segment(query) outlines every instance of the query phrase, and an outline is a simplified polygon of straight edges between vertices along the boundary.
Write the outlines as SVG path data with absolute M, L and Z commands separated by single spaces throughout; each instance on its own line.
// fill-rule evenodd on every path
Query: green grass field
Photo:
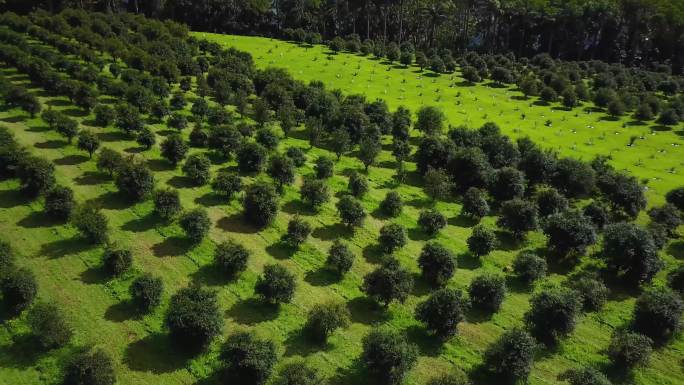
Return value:
M 99 266 L 102 249 L 87 246 L 70 226 L 52 222 L 42 214 L 42 203 L 22 196 L 15 180 L 0 181 L 0 238 L 10 241 L 20 253 L 20 264 L 33 270 L 39 279 L 39 298 L 57 302 L 65 311 L 75 330 L 75 340 L 66 348 L 43 355 L 32 346 L 24 318 L 14 319 L 0 326 L 0 385 L 58 384 L 61 363 L 76 346 L 93 344 L 106 350 L 115 358 L 119 385 L 178 384 L 213 385 L 220 340 L 198 357 L 188 357 L 171 348 L 162 322 L 170 294 L 194 282 L 217 289 L 226 322 L 224 336 L 241 329 L 251 329 L 278 342 L 281 364 L 302 357 L 336 384 L 368 384 L 358 362 L 362 337 L 375 325 L 385 325 L 405 331 L 411 341 L 419 344 L 421 356 L 406 383 L 421 384 L 434 375 L 456 367 L 467 371 L 480 364 L 483 351 L 506 329 L 521 325 L 531 292 L 512 284 L 501 310 L 490 319 L 470 318 L 459 326 L 459 334 L 441 347 L 413 318 L 413 308 L 429 294 L 429 289 L 418 277 L 417 257 L 427 238 L 417 227 L 418 212 L 431 204 L 417 183 L 394 184 L 394 158 L 385 150 L 368 175 L 372 190 L 362 199 L 367 212 L 374 213 L 387 191 L 397 190 L 407 204 L 397 221 L 409 230 L 409 244 L 395 254 L 403 265 L 416 274 L 416 288 L 405 304 L 392 304 L 386 312 L 374 306 L 359 289 L 363 276 L 377 265 L 381 257 L 376 247 L 379 228 L 388 221 L 373 213 L 362 228 L 349 235 L 338 222 L 334 198 L 316 215 L 305 210 L 299 199 L 298 187 L 302 176 L 311 173 L 314 158 L 328 151 L 316 148 L 310 150 L 302 128 L 280 143 L 280 150 L 293 145 L 305 148 L 309 162 L 299 170 L 296 184 L 285 188 L 276 224 L 258 232 L 242 222 L 240 201 L 225 202 L 213 196 L 209 187 L 191 188 L 179 169 L 173 169 L 160 156 L 158 146 L 147 152 L 140 152 L 137 144 L 113 128 L 97 129 L 104 146 L 146 158 L 154 171 L 158 186 L 178 187 L 185 207 L 206 206 L 214 223 L 210 237 L 196 248 L 189 249 L 178 226 L 158 223 L 149 201 L 133 205 L 120 200 L 111 181 L 96 171 L 95 164 L 37 118 L 31 119 L 21 111 L 0 106 L 0 123 L 12 128 L 21 144 L 56 163 L 58 182 L 73 188 L 78 201 L 96 201 L 106 210 L 114 241 L 134 249 L 134 270 L 121 278 L 108 280 Z M 652 135 L 650 127 L 603 120 L 605 113 L 586 113 L 582 108 L 569 112 L 531 105 L 532 101 L 516 100 L 520 93 L 504 88 L 458 86 L 460 78 L 422 76 L 413 69 L 392 68 L 368 58 L 343 54 L 327 61 L 323 47 L 305 48 L 275 40 L 217 35 L 210 37 L 252 53 L 259 66 L 286 66 L 295 78 L 324 80 L 329 87 L 386 99 L 392 109 L 402 103 L 415 111 L 420 104 L 441 104 L 453 125 L 465 122 L 474 127 L 492 119 L 512 136 L 527 135 L 560 153 L 589 159 L 597 154 L 612 154 L 615 165 L 649 180 L 651 203 L 661 202 L 666 191 L 682 182 L 681 128 Z M 555 384 L 559 373 L 582 364 L 603 367 L 609 363 L 605 353 L 612 331 L 629 321 L 634 297 L 616 292 L 601 312 L 582 315 L 574 332 L 556 350 L 539 353 L 530 378 L 530 384 Z M 440 201 L 436 207 L 449 218 L 449 225 L 435 238 L 459 255 L 459 269 L 449 286 L 466 289 L 472 277 L 486 271 L 501 272 L 507 268 L 520 248 L 506 244 L 480 261 L 469 257 L 465 242 L 473 224 L 459 218 L 460 204 Z M 352 315 L 352 326 L 334 334 L 326 346 L 310 345 L 300 333 L 310 306 L 331 298 L 346 301 Z M 253 286 L 265 263 L 281 263 L 298 276 L 298 288 L 293 302 L 275 311 L 255 301 Z M 637 384 L 672 385 L 684 383 L 684 338 L 680 337 L 654 353 L 648 366 L 634 373 Z M 162 277 L 167 288 L 162 306 L 154 313 L 138 319 L 128 303 L 128 285 L 142 270 Z M 236 282 L 226 282 L 210 267 L 214 243 L 228 239 L 239 241 L 253 253 L 247 270 Z M 338 237 L 346 238 L 357 256 L 353 270 L 339 282 L 322 268 L 329 245 Z M 292 255 L 278 243 L 291 215 L 300 214 L 314 226 L 314 233 L 300 250 Z M 345 156 L 336 164 L 335 175 L 329 182 L 334 194 L 346 190 L 346 173 L 364 168 L 359 159 Z M 80 114 L 65 98 L 49 97 L 34 87 L 44 103 L 74 115 Z M 684 242 L 679 240 L 667 247 L 663 257 L 669 270 L 678 258 L 684 258 Z M 544 236 L 535 232 L 522 248 L 543 247 Z M 556 270 L 536 287 L 560 281 L 568 271 Z M 2 71 L 15 83 L 27 83 L 28 78 L 9 68 Z M 154 125 L 159 140 L 171 132 L 163 125 Z M 644 135 L 634 147 L 626 147 L 631 135 Z M 234 162 L 213 165 L 213 171 L 234 166 Z M 493 226 L 495 218 L 487 217 L 483 222 Z M 92 116 L 79 116 L 85 126 Z M 546 119 L 554 121 L 552 127 L 543 126 Z

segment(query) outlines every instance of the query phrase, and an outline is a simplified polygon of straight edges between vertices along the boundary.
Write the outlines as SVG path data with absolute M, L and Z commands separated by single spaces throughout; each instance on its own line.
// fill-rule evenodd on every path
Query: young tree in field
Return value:
M 531 309 L 526 313 L 525 318 L 531 334 L 539 341 L 549 345 L 557 343 L 561 337 L 567 336 L 574 330 L 576 323 L 576 319 L 581 309 L 581 304 L 576 292 L 574 290 L 563 288 L 556 288 L 543 291 L 533 296 L 531 300 Z
M 194 244 L 199 244 L 207 235 L 211 227 L 211 221 L 206 210 L 202 208 L 196 208 L 186 212 L 180 217 L 179 224 L 185 233 L 188 239 Z
M 669 341 L 676 333 L 679 330 L 681 317 L 684 310 L 684 303 L 678 294 L 666 288 L 657 288 L 648 290 L 637 299 L 634 310 L 633 323 L 633 329 L 637 332 L 644 334 L 653 340 L 660 343 Z
M 64 115 L 60 115 L 55 123 L 55 130 L 61 135 L 66 138 L 71 145 L 73 138 L 77 136 L 78 132 L 78 127 L 79 125 L 77 121 Z
M 169 221 L 182 211 L 182 206 L 178 191 L 174 189 L 161 189 L 154 192 L 153 196 L 154 210 L 160 218 Z
M 440 287 L 445 286 L 457 270 L 457 260 L 453 253 L 438 243 L 434 242 L 428 242 L 424 246 L 418 259 L 418 264 L 421 269 L 423 279 L 435 286 Z
M 133 256 L 131 250 L 127 249 L 108 247 L 105 250 L 102 256 L 102 264 L 104 269 L 111 277 L 116 277 L 120 276 L 131 269 L 133 261 Z
M 578 369 L 571 369 L 561 373 L 558 377 L 559 380 L 567 381 L 571 385 L 611 385 L 611 381 L 601 372 L 591 367 L 585 367 Z
M 53 218 L 61 220 L 66 220 L 70 218 L 76 204 L 74 198 L 73 190 L 67 187 L 56 185 L 48 191 L 45 195 L 44 207 L 45 213 Z
M 221 351 L 222 376 L 224 383 L 252 385 L 264 385 L 270 377 L 277 361 L 277 352 L 275 344 L 269 340 L 259 338 L 255 334 L 247 332 L 238 332 L 229 336 Z
M 96 134 L 89 130 L 81 130 L 78 136 L 78 148 L 84 151 L 87 151 L 91 160 L 93 154 L 100 146 L 100 141 Z
M 64 383 L 78 385 L 114 385 L 116 382 L 116 377 L 113 360 L 107 353 L 100 349 L 90 351 L 84 350 L 71 357 L 66 366 L 64 373 Z
M 330 158 L 323 156 L 317 157 L 316 163 L 314 167 L 317 179 L 326 179 L 332 177 L 334 169 L 334 162 Z
M 524 174 L 516 169 L 511 167 L 504 167 L 496 171 L 489 187 L 489 192 L 493 198 L 499 201 L 505 201 L 522 197 L 525 193 L 526 185 Z
M 188 157 L 183 166 L 182 169 L 185 175 L 197 186 L 201 186 L 207 184 L 210 180 L 211 177 L 210 172 L 211 162 L 204 154 L 193 154 Z
M 304 329 L 311 338 L 317 342 L 325 342 L 330 335 L 338 329 L 346 328 L 350 322 L 350 313 L 345 303 L 329 301 L 321 304 L 314 305 L 312 309 L 309 311 L 306 323 Z
M 496 247 L 497 241 L 496 236 L 493 231 L 483 226 L 479 225 L 474 227 L 471 236 L 467 240 L 468 249 L 475 257 L 480 257 L 488 255 Z
M 145 127 L 137 134 L 136 142 L 140 145 L 146 150 L 150 150 L 154 146 L 156 142 L 156 136 L 153 131 L 148 128 L 149 127 Z
M 98 158 L 96 164 L 97 169 L 102 172 L 107 172 L 110 177 L 113 177 L 117 169 L 121 167 L 124 162 L 123 156 L 116 151 L 106 147 L 99 150 Z
M 176 134 L 172 134 L 167 137 L 161 144 L 161 155 L 165 158 L 171 162 L 174 167 L 181 161 L 184 159 L 188 151 L 188 146 L 180 135 Z
M 548 238 L 548 246 L 556 252 L 562 257 L 569 254 L 582 255 L 586 250 L 586 248 L 594 244 L 597 240 L 597 236 L 595 228 L 590 219 L 578 211 L 566 211 L 562 213 L 549 216 L 545 222 L 543 229 Z
M 232 172 L 221 170 L 216 175 L 214 179 L 211 184 L 212 189 L 214 193 L 222 195 L 228 198 L 229 201 L 232 197 L 242 189 L 242 179 L 236 174 Z
M 331 144 L 333 152 L 336 154 L 338 162 L 343 154 L 351 150 L 352 146 L 351 139 L 348 132 L 344 129 L 336 129 L 331 136 Z
M 233 241 L 225 241 L 216 245 L 216 249 L 214 255 L 214 263 L 217 268 L 230 279 L 234 279 L 241 273 L 246 270 L 250 253 L 244 246 Z
M 17 316 L 31 305 L 37 296 L 38 286 L 35 276 L 31 271 L 25 268 L 19 268 L 11 270 L 0 282 L 0 291 L 3 295 L 2 299 L 2 303 L 8 316 L 13 317 Z
M 425 233 L 431 236 L 435 235 L 443 228 L 447 225 L 446 217 L 435 209 L 431 209 L 427 210 L 423 210 L 419 215 L 418 222 L 419 225 Z
M 277 149 L 278 145 L 280 142 L 280 138 L 273 129 L 265 127 L 261 127 L 256 132 L 256 141 L 263 146 L 268 150 L 273 150 Z
M 355 259 L 354 255 L 347 245 L 343 243 L 338 239 L 336 239 L 331 246 L 328 252 L 328 256 L 326 262 L 326 267 L 335 272 L 340 277 L 350 271 L 353 265 Z
M 528 201 L 520 199 L 515 199 L 504 202 L 501 207 L 499 219 L 497 221 L 497 225 L 510 231 L 515 238 L 519 239 L 523 239 L 528 231 L 531 231 L 536 229 L 538 225 L 538 220 L 537 209 L 535 205 Z
M 387 308 L 392 301 L 404 302 L 413 288 L 413 278 L 410 273 L 400 265 L 399 261 L 393 258 L 389 258 L 379 267 L 364 277 L 363 290 L 367 295 Z
M 169 330 L 171 339 L 181 347 L 193 351 L 201 350 L 208 346 L 214 338 L 220 334 L 224 323 L 223 318 L 219 310 L 217 295 L 215 291 L 196 286 L 192 286 L 187 288 L 183 288 L 171 297 L 169 307 L 165 319 L 165 324 Z
M 603 282 L 589 274 L 587 274 L 569 279 L 567 285 L 578 293 L 584 310 L 587 311 L 600 311 L 607 300 L 609 290 Z
M 448 175 L 442 169 L 435 169 L 430 167 L 424 176 L 424 186 L 423 188 L 426 194 L 434 201 L 439 200 L 443 200 L 449 197 L 452 188 L 452 184 Z
M 536 346 L 534 339 L 524 330 L 517 328 L 506 331 L 500 336 L 498 340 L 488 347 L 484 356 L 484 365 L 487 370 L 511 383 L 519 380 L 526 381 L 532 368 Z
M 444 341 L 457 333 L 457 329 L 458 323 L 462 322 L 465 318 L 465 312 L 468 307 L 468 303 L 460 291 L 446 288 L 433 292 L 427 300 L 421 303 L 416 307 L 415 316 L 417 320 L 425 324 L 428 330 L 432 332 Z
M 364 165 L 366 172 L 369 167 L 375 163 L 375 161 L 381 150 L 381 143 L 374 138 L 365 137 L 367 138 L 362 138 L 359 144 L 359 158 Z
M 442 111 L 436 107 L 432 106 L 423 106 L 417 112 L 417 119 L 414 126 L 416 129 L 422 132 L 426 135 L 433 135 L 441 133 L 444 125 L 445 117 Z
M 330 197 L 329 189 L 326 182 L 323 180 L 310 177 L 305 177 L 302 185 L 300 189 L 300 193 L 301 199 L 315 211 L 319 209 L 321 205 L 329 201 Z
M 606 260 L 608 269 L 625 284 L 635 286 L 650 282 L 663 265 L 658 255 L 658 251 L 651 234 L 645 229 L 633 223 L 618 223 L 607 226 L 604 232 L 602 257 Z
M 406 229 L 401 225 L 394 223 L 390 223 L 383 226 L 380 230 L 380 234 L 378 240 L 380 246 L 386 254 L 390 254 L 406 245 L 407 241 L 407 236 Z
M 486 195 L 484 191 L 475 187 L 470 187 L 463 196 L 462 207 L 462 214 L 471 218 L 478 220 L 489 214 L 490 208 L 486 198 Z
M 56 305 L 50 303 L 42 302 L 34 305 L 29 311 L 27 316 L 27 320 L 33 334 L 44 349 L 51 349 L 63 347 L 72 339 L 73 332 L 62 312 Z
M 16 174 L 20 181 L 24 192 L 32 196 L 36 196 L 50 190 L 56 184 L 55 173 L 55 167 L 53 163 L 46 159 L 38 156 L 29 155 L 24 157 L 20 160 L 16 169 Z
M 173 112 L 168 118 L 166 123 L 168 127 L 173 128 L 179 131 L 184 130 L 188 125 L 188 121 L 187 117 L 183 114 L 178 112 Z
M 278 190 L 282 191 L 284 185 L 289 185 L 294 182 L 295 174 L 295 166 L 293 160 L 286 156 L 281 154 L 276 154 L 270 158 L 267 173 L 277 182 Z
M 99 104 L 94 108 L 95 118 L 95 124 L 100 127 L 107 127 L 111 125 L 115 121 L 116 117 L 116 113 L 114 109 L 107 105 L 103 104 Z
M 271 264 L 264 267 L 263 275 L 259 277 L 255 285 L 255 293 L 261 297 L 266 302 L 273 305 L 278 305 L 282 303 L 289 303 L 293 298 L 297 285 L 295 276 L 281 265 Z
M 365 195 L 369 188 L 368 181 L 366 177 L 360 173 L 354 171 L 350 174 L 349 178 L 348 187 L 349 192 L 355 197 L 360 199 Z
M 535 281 L 543 278 L 546 276 L 547 264 L 545 260 L 534 253 L 530 251 L 523 251 L 518 254 L 515 259 L 513 265 L 513 271 L 523 282 L 530 284 Z
M 403 208 L 403 202 L 399 194 L 395 191 L 391 191 L 386 194 L 385 198 L 381 201 L 380 206 L 381 211 L 386 215 L 392 218 L 396 218 L 400 215 Z
M 115 183 L 120 193 L 135 201 L 140 201 L 148 197 L 154 189 L 155 181 L 153 173 L 148 167 L 146 162 L 140 159 L 132 157 L 128 159 L 118 168 Z
M 108 218 L 102 213 L 100 209 L 90 205 L 81 205 L 76 208 L 73 213 L 71 219 L 72 225 L 77 228 L 82 235 L 84 237 L 90 242 L 94 244 L 100 244 L 105 243 L 108 239 Z
M 297 248 L 303 243 L 304 243 L 309 236 L 312 230 L 311 225 L 306 221 L 296 215 L 288 222 L 287 233 L 283 236 L 284 240 L 290 247 Z
M 237 155 L 238 169 L 243 172 L 250 173 L 257 173 L 262 170 L 266 162 L 268 155 L 267 149 L 259 143 L 253 142 L 246 142 L 239 148 Z
M 262 228 L 272 223 L 278 212 L 278 196 L 275 190 L 271 184 L 264 182 L 256 182 L 246 188 L 243 204 L 243 212 L 245 220 L 255 226 Z
M 147 313 L 158 307 L 161 303 L 161 299 L 164 289 L 163 280 L 148 273 L 145 273 L 134 280 L 129 288 L 129 292 L 133 303 L 137 309 L 141 312 Z
M 506 294 L 506 286 L 504 277 L 500 275 L 487 274 L 483 274 L 474 278 L 471 282 L 469 288 L 469 297 L 472 306 L 478 309 L 492 313 L 498 312 Z
M 416 363 L 418 356 L 418 348 L 414 345 L 408 342 L 404 336 L 397 331 L 386 329 L 374 329 L 365 336 L 363 340 L 363 351 L 361 355 L 361 360 L 366 366 L 370 375 L 380 384 L 395 385 L 401 384 L 410 370 Z
M 349 195 L 345 195 L 338 201 L 336 205 L 341 222 L 351 228 L 356 227 L 360 227 L 363 223 L 366 217 L 366 213 L 361 202 Z
M 568 201 L 566 197 L 561 194 L 554 188 L 546 188 L 536 192 L 536 203 L 538 208 L 539 214 L 542 218 L 550 216 L 550 215 L 559 214 L 568 208 Z

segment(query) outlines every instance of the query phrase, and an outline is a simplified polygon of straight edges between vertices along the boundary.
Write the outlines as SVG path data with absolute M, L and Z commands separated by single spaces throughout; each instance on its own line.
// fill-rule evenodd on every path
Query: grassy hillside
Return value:
M 277 222 L 261 232 L 243 223 L 239 199 L 227 202 L 214 196 L 208 186 L 195 188 L 160 156 L 158 145 L 144 153 L 134 141 L 112 128 L 94 128 L 106 147 L 145 158 L 155 173 L 157 185 L 178 188 L 185 207 L 206 206 L 214 225 L 208 239 L 194 249 L 187 245 L 177 224 L 165 225 L 152 212 L 152 202 L 130 204 L 121 199 L 110 179 L 96 171 L 95 163 L 36 118 L 32 119 L 19 110 L 0 106 L 0 124 L 9 126 L 23 145 L 56 163 L 58 182 L 73 188 L 78 202 L 93 201 L 102 206 L 110 221 L 113 241 L 132 248 L 135 255 L 134 270 L 119 279 L 108 279 L 100 267 L 101 248 L 86 245 L 71 226 L 50 221 L 42 212 L 42 202 L 29 200 L 19 192 L 17 180 L 0 181 L 0 237 L 12 243 L 20 254 L 20 264 L 34 270 L 39 280 L 41 299 L 55 301 L 65 310 L 75 332 L 75 340 L 66 348 L 47 354 L 38 353 L 31 341 L 24 318 L 9 321 L 0 326 L 0 385 L 59 384 L 61 364 L 76 346 L 95 344 L 114 356 L 119 385 L 213 385 L 220 340 L 198 357 L 188 357 L 172 347 L 162 323 L 170 294 L 194 282 L 217 289 L 226 324 L 223 336 L 245 328 L 274 339 L 279 347 L 280 365 L 302 357 L 335 384 L 365 384 L 369 382 L 358 362 L 362 338 L 373 326 L 385 325 L 405 331 L 410 340 L 419 345 L 421 357 L 407 379 L 409 384 L 422 384 L 434 375 L 456 368 L 468 370 L 478 367 L 485 349 L 506 329 L 521 325 L 532 291 L 565 278 L 568 269 L 555 269 L 531 291 L 512 283 L 501 310 L 488 320 L 472 314 L 459 327 L 459 335 L 442 346 L 413 319 L 414 306 L 427 297 L 431 289 L 418 278 L 417 256 L 428 238 L 417 226 L 418 212 L 432 204 L 416 181 L 396 185 L 393 156 L 385 150 L 368 173 L 371 189 L 362 201 L 369 215 L 364 226 L 351 235 L 340 225 L 334 204 L 346 188 L 349 171 L 364 169 L 358 158 L 344 156 L 335 166 L 335 176 L 328 182 L 335 197 L 316 214 L 305 209 L 299 198 L 300 176 L 312 173 L 313 159 L 328 152 L 318 148 L 309 149 L 302 127 L 280 143 L 281 151 L 293 145 L 304 149 L 309 161 L 299 169 L 295 184 L 285 187 Z M 651 132 L 648 126 L 621 127 L 623 123 L 600 119 L 605 114 L 554 110 L 544 106 L 527 107 L 533 102 L 517 100 L 519 93 L 501 88 L 458 86 L 460 78 L 422 76 L 413 69 L 397 69 L 363 57 L 340 55 L 328 61 L 321 47 L 307 49 L 264 38 L 213 37 L 251 52 L 259 65 L 287 66 L 296 78 L 322 80 L 347 92 L 385 98 L 392 108 L 403 103 L 414 110 L 421 104 L 441 104 L 453 124 L 466 122 L 474 127 L 489 119 L 498 122 L 510 135 L 527 135 L 565 154 L 574 154 L 583 158 L 612 153 L 615 164 L 649 180 L 651 201 L 660 201 L 664 192 L 681 182 L 681 177 L 667 170 L 682 171 L 678 132 Z M 540 352 L 529 380 L 531 384 L 554 384 L 562 371 L 582 365 L 607 366 L 606 348 L 613 330 L 629 321 L 635 296 L 616 291 L 602 311 L 581 315 L 576 329 L 556 350 Z M 409 230 L 409 244 L 395 254 L 416 276 L 416 287 L 407 301 L 384 310 L 369 302 L 359 288 L 364 275 L 376 267 L 381 258 L 376 242 L 380 227 L 389 221 L 377 213 L 378 204 L 389 190 L 397 190 L 407 204 L 397 221 Z M 457 202 L 438 202 L 436 207 L 449 218 L 449 225 L 434 239 L 458 254 L 459 268 L 449 286 L 463 289 L 479 273 L 508 271 L 514 256 L 523 248 L 542 248 L 545 236 L 535 232 L 523 246 L 506 243 L 481 261 L 469 256 L 465 242 L 474 224 L 459 216 L 461 208 Z M 334 334 L 326 346 L 311 345 L 300 332 L 310 306 L 330 298 L 346 301 L 352 316 L 352 326 Z M 275 310 L 255 300 L 253 285 L 265 264 L 278 262 L 297 275 L 299 285 L 293 302 Z M 654 353 L 649 365 L 635 372 L 636 383 L 673 385 L 684 383 L 683 355 L 684 338 L 680 337 Z M 155 313 L 139 318 L 131 309 L 127 285 L 142 271 L 161 276 L 166 286 L 164 302 Z M 214 244 L 229 239 L 239 241 L 253 253 L 247 271 L 235 282 L 222 280 L 211 265 Z M 339 282 L 322 267 L 330 244 L 339 237 L 346 239 L 357 257 L 353 270 Z M 299 251 L 291 253 L 278 242 L 293 214 L 300 214 L 314 226 L 313 235 Z M 63 97 L 51 97 L 33 87 L 44 103 L 78 118 L 86 128 L 92 122 Z M 663 255 L 669 269 L 682 254 L 684 243 L 676 240 Z M 16 84 L 29 84 L 27 77 L 7 67 L 1 71 Z M 152 125 L 160 141 L 172 132 L 165 125 Z M 235 162 L 214 162 L 211 171 L 235 167 Z M 630 135 L 644 135 L 634 147 L 626 147 Z M 101 97 L 100 102 L 114 104 L 114 98 Z M 483 223 L 493 226 L 495 217 L 486 217 Z M 554 121 L 551 127 L 543 126 L 546 119 Z
M 570 155 L 587 160 L 597 155 L 610 155 L 616 168 L 628 170 L 640 178 L 648 181 L 652 203 L 661 202 L 663 194 L 681 183 L 684 172 L 684 129 L 680 126 L 673 129 L 655 124 L 644 124 L 634 121 L 628 116 L 615 120 L 599 109 L 586 105 L 569 111 L 559 105 L 547 106 L 537 102 L 535 98 L 526 99 L 515 87 L 498 88 L 492 84 L 469 86 L 457 75 L 436 75 L 428 70 L 422 71 L 416 66 L 407 68 L 397 63 L 391 64 L 373 57 L 342 53 L 333 56 L 326 46 L 303 46 L 274 39 L 204 33 L 195 33 L 196 37 L 203 38 L 250 52 L 259 67 L 273 66 L 287 68 L 294 77 L 306 81 L 321 80 L 330 88 L 340 88 L 345 94 L 359 93 L 371 100 L 378 98 L 385 99 L 392 110 L 401 104 L 415 111 L 422 105 L 436 105 L 442 108 L 452 125 L 466 124 L 471 127 L 478 127 L 489 120 L 498 123 L 505 133 L 513 137 L 527 136 L 564 155 Z M 627 146 L 634 135 L 638 138 L 632 147 Z M 545 126 L 548 119 L 552 125 Z

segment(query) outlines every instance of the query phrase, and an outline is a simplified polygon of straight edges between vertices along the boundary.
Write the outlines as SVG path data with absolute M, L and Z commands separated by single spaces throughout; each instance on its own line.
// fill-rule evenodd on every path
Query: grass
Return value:
M 501 310 L 488 320 L 474 315 L 460 325 L 459 335 L 441 347 L 413 318 L 413 308 L 428 295 L 429 288 L 417 278 L 416 288 L 405 304 L 392 304 L 386 312 L 369 302 L 359 289 L 362 277 L 382 259 L 376 248 L 378 231 L 389 220 L 369 214 L 365 225 L 353 234 L 341 230 L 335 209 L 336 196 L 315 215 L 302 207 L 297 190 L 302 176 L 313 172 L 313 159 L 328 152 L 319 148 L 309 149 L 301 128 L 280 144 L 280 149 L 297 145 L 306 150 L 308 161 L 298 172 L 296 184 L 285 187 L 281 202 L 281 210 L 274 224 L 261 232 L 243 224 L 238 200 L 227 202 L 213 196 L 208 186 L 179 188 L 184 207 L 206 206 L 214 225 L 209 238 L 193 249 L 186 243 L 177 225 L 160 223 L 153 214 L 151 201 L 132 205 L 120 199 L 111 181 L 96 171 L 95 165 L 38 119 L 31 119 L 18 110 L 1 108 L 0 123 L 12 128 L 21 144 L 56 162 L 58 182 L 73 188 L 78 201 L 98 201 L 109 218 L 114 242 L 134 249 L 134 271 L 114 280 L 106 278 L 98 265 L 102 249 L 85 244 L 70 226 L 49 221 L 42 214 L 42 202 L 28 200 L 19 193 L 16 180 L 0 181 L 0 237 L 11 242 L 20 253 L 20 264 L 33 270 L 39 279 L 39 298 L 56 302 L 65 310 L 76 334 L 71 346 L 44 355 L 27 347 L 28 332 L 24 318 L 5 321 L 0 329 L 0 385 L 59 384 L 61 364 L 77 346 L 94 344 L 114 356 L 119 385 L 168 384 L 214 385 L 219 340 L 200 356 L 189 357 L 172 346 L 163 327 L 163 315 L 171 293 L 194 282 L 217 289 L 226 324 L 223 335 L 247 328 L 279 343 L 280 365 L 301 356 L 335 384 L 369 383 L 358 363 L 362 337 L 375 325 L 385 325 L 405 331 L 409 339 L 420 346 L 421 357 L 407 380 L 411 384 L 422 384 L 433 375 L 457 368 L 465 370 L 476 369 L 487 346 L 504 330 L 521 324 L 532 291 L 564 278 L 557 271 L 531 290 L 512 283 Z M 397 89 L 405 88 L 403 103 L 414 109 L 432 99 L 418 96 L 417 82 L 429 89 L 439 88 L 448 101 L 460 90 L 464 108 L 470 108 L 472 126 L 493 118 L 514 135 L 507 119 L 520 125 L 519 135 L 528 134 L 552 147 L 564 146 L 560 152 L 588 157 L 624 145 L 632 131 L 648 131 L 648 127 L 619 128 L 622 124 L 606 121 L 592 131 L 583 127 L 597 116 L 553 111 L 547 107 L 531 107 L 526 121 L 520 121 L 515 108 L 525 109 L 530 102 L 507 99 L 506 90 L 482 86 L 448 88 L 448 76 L 418 80 L 413 68 L 385 70 L 386 66 L 369 59 L 343 54 L 328 62 L 320 47 L 306 49 L 269 39 L 225 37 L 225 42 L 252 52 L 259 65 L 289 65 L 295 77 L 323 79 L 332 88 L 346 83 L 346 92 L 364 92 L 371 98 L 382 95 L 394 107 L 399 104 Z M 553 384 L 561 371 L 581 365 L 607 366 L 605 351 L 612 331 L 629 321 L 634 298 L 617 292 L 602 311 L 581 316 L 576 330 L 554 351 L 542 351 L 537 359 L 529 382 L 533 384 Z M 437 202 L 436 207 L 449 218 L 449 225 L 435 238 L 459 255 L 459 268 L 450 286 L 464 289 L 477 273 L 505 271 L 520 248 L 542 248 L 545 237 L 533 233 L 524 245 L 500 248 L 478 261 L 468 256 L 465 242 L 473 225 L 459 220 L 460 206 L 457 202 Z M 426 239 L 416 224 L 419 211 L 431 204 L 418 185 L 395 185 L 393 167 L 371 167 L 368 176 L 371 188 L 362 201 L 368 213 L 374 213 L 387 191 L 397 190 L 407 204 L 397 222 L 409 229 L 409 243 L 395 255 L 418 276 L 417 257 Z M 300 336 L 308 308 L 330 298 L 347 302 L 353 321 L 350 327 L 333 335 L 325 346 L 314 346 Z M 299 285 L 292 303 L 275 310 L 255 301 L 253 286 L 265 263 L 281 263 L 297 275 Z M 634 374 L 637 384 L 682 384 L 684 377 L 681 361 L 684 339 L 680 336 L 673 343 L 655 352 L 649 365 Z M 161 309 L 142 318 L 131 312 L 127 287 L 142 270 L 162 277 L 167 288 Z M 210 265 L 214 243 L 233 238 L 253 252 L 246 272 L 234 282 L 223 280 Z M 358 259 L 346 278 L 337 281 L 322 268 L 328 248 L 336 237 L 345 237 Z M 294 254 L 278 245 L 290 217 L 298 213 L 314 226 L 313 236 Z M 622 153 L 636 150 L 645 159 L 677 135 L 672 132 L 660 132 L 614 154 L 616 165 L 635 163 Z M 166 165 L 157 147 L 137 155 L 146 158 L 155 171 L 158 186 L 177 184 L 183 173 Z M 335 176 L 328 181 L 334 193 L 346 190 L 346 175 L 351 169 L 363 171 L 362 163 L 345 155 L 335 166 Z M 94 128 L 106 142 L 102 145 L 128 153 L 137 152 L 138 145 L 112 128 Z M 656 175 L 670 164 L 681 162 L 681 153 L 662 155 L 650 167 L 630 168 Z M 676 176 L 664 173 L 661 180 L 649 182 L 651 199 L 662 199 L 662 192 L 676 184 Z M 375 67 L 375 82 L 349 82 L 356 60 L 361 64 L 361 78 L 367 79 Z M 533 122 L 546 114 L 559 121 L 554 127 L 534 130 Z M 594 146 L 585 146 L 578 143 L 612 130 L 621 131 Z M 40 97 L 57 109 L 73 109 L 65 98 Z M 682 254 L 672 251 L 663 257 L 670 268 Z M 453 123 L 459 123 L 459 108 L 444 108 Z M 15 82 L 27 81 L 12 69 L 2 70 Z M 382 152 L 378 164 L 391 165 L 393 160 L 389 152 Z M 495 102 L 478 112 L 474 98 Z M 160 141 L 167 130 L 163 125 L 153 125 Z M 567 147 L 569 135 L 577 135 L 577 149 Z M 214 164 L 212 171 L 235 166 L 233 162 Z M 571 121 L 576 121 L 578 134 L 570 134 Z M 494 217 L 486 217 L 483 222 L 493 227 Z M 561 124 L 561 116 L 567 116 L 568 124 Z M 401 77 L 412 78 L 403 86 Z M 498 117 L 500 107 L 506 112 Z

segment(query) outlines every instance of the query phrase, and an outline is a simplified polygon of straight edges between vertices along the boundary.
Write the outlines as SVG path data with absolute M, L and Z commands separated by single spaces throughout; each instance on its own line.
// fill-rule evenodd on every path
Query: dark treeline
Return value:
M 53 0 L 29 1 L 7 0 L 0 8 L 21 13 L 40 7 L 55 11 L 70 6 L 102 11 L 132 11 L 155 17 L 170 18 L 186 23 L 195 30 L 280 36 L 285 28 L 303 28 L 308 31 L 320 33 L 325 39 L 356 34 L 362 39 L 403 42 L 408 41 L 421 48 L 439 47 L 454 50 L 468 49 L 491 53 L 512 52 L 519 56 L 530 56 L 543 52 L 565 60 L 590 60 L 595 59 L 632 65 L 646 65 L 654 62 L 671 63 L 675 73 L 681 73 L 684 65 L 684 0 L 457 0 L 451 1 L 417 0 L 338 1 L 264 0 L 225 1 L 219 0 L 194 1 L 188 0 Z

